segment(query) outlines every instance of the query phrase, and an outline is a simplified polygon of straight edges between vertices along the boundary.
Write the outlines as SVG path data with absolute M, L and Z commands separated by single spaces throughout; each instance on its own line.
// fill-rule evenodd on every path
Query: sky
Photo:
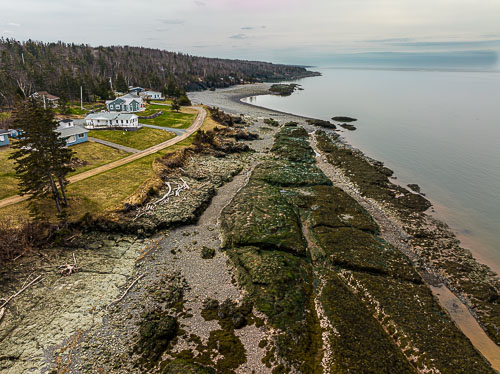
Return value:
M 60 41 L 97 45 L 128 45 L 150 47 L 204 56 L 256 60 L 302 65 L 351 64 L 364 60 L 383 64 L 391 60 L 403 65 L 415 57 L 430 57 L 430 61 L 451 63 L 464 62 L 500 70 L 500 0 L 122 0 L 118 1 L 104 0 L 0 0 L 0 33 L 1 37 L 21 40 Z

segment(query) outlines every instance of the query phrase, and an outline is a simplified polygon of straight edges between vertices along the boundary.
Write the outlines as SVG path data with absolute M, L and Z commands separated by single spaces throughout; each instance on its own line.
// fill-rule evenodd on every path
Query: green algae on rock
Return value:
M 176 359 L 167 363 L 167 364 L 163 369 L 161 373 L 164 374 L 216 374 L 215 370 L 211 368 L 206 368 L 183 359 Z
M 298 215 L 294 209 L 282 195 L 279 189 L 264 182 L 256 181 L 252 179 L 240 192 L 223 212 L 221 219 L 224 241 L 223 246 L 227 248 L 235 246 L 257 246 L 263 248 L 275 247 L 282 250 L 304 255 L 306 248 L 306 243 L 303 237 Z
M 335 330 L 330 336 L 331 349 L 333 356 L 331 368 L 334 373 L 361 373 L 365 372 L 376 373 L 416 373 L 415 369 L 409 363 L 399 349 L 397 345 L 392 342 L 378 322 L 373 317 L 372 313 L 367 310 L 359 298 L 349 290 L 345 284 L 334 273 L 326 272 L 325 283 L 320 295 L 320 299 L 325 313 Z
M 304 186 L 327 185 L 331 185 L 332 183 L 321 171 L 316 165 L 306 164 L 299 162 L 294 162 L 283 160 L 269 160 L 257 165 L 253 173 L 253 178 L 257 180 L 261 180 L 270 184 L 283 187 L 292 186 Z

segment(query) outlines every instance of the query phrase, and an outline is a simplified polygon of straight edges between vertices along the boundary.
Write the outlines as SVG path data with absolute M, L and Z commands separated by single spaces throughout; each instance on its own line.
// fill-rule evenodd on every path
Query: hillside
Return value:
M 83 86 L 84 98 L 90 101 L 94 94 L 105 100 L 111 95 L 111 88 L 109 82 L 111 77 L 115 91 L 130 85 L 144 86 L 156 90 L 160 90 L 175 86 L 188 90 L 197 90 L 215 87 L 225 87 L 242 82 L 253 82 L 288 79 L 316 75 L 302 67 L 272 64 L 264 62 L 206 58 L 148 48 L 124 46 L 96 47 L 62 43 L 45 43 L 31 40 L 24 42 L 0 38 L 0 105 L 11 105 L 17 95 L 26 96 L 38 90 L 45 90 L 68 100 L 77 99 L 80 95 L 80 86 Z

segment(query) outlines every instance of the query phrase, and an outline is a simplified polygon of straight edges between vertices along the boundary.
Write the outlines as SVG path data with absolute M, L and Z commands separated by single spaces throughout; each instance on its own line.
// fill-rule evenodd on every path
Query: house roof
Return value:
M 135 118 L 133 117 L 138 117 L 137 115 L 132 113 L 110 112 L 102 112 L 98 113 L 94 113 L 87 115 L 86 120 L 116 120 L 114 119 L 121 120 L 129 120 Z
M 10 131 L 0 129 L 0 135 L 6 135 L 10 134 Z
M 46 97 L 46 99 L 51 100 L 59 100 L 59 97 L 56 96 L 51 94 L 46 91 L 39 91 L 34 93 L 39 96 Z
M 107 105 L 116 101 L 119 100 L 123 101 L 125 105 L 130 105 L 131 102 L 136 101 L 139 103 L 141 103 L 143 99 L 140 96 L 129 93 L 129 94 L 124 95 L 117 98 L 113 100 L 110 100 L 106 101 L 106 105 Z
M 82 127 L 77 125 L 73 126 L 64 128 L 60 127 L 55 130 L 59 133 L 60 133 L 60 136 L 64 138 L 75 135 L 80 134 L 88 133 L 89 131 Z

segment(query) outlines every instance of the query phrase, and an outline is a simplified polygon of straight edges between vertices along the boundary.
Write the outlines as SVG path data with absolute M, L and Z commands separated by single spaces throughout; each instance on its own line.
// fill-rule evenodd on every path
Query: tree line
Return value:
M 186 54 L 148 48 L 125 46 L 95 47 L 62 42 L 50 43 L 29 40 L 22 42 L 11 39 L 0 38 L 0 106 L 12 106 L 17 97 L 25 98 L 37 91 L 47 91 L 66 100 L 76 100 L 80 98 L 80 86 L 83 87 L 84 101 L 113 98 L 113 90 L 124 92 L 131 86 L 141 86 L 164 92 L 188 91 L 224 87 L 243 82 L 252 82 L 298 78 L 314 74 L 301 67 L 275 64 L 262 62 L 199 57 Z

